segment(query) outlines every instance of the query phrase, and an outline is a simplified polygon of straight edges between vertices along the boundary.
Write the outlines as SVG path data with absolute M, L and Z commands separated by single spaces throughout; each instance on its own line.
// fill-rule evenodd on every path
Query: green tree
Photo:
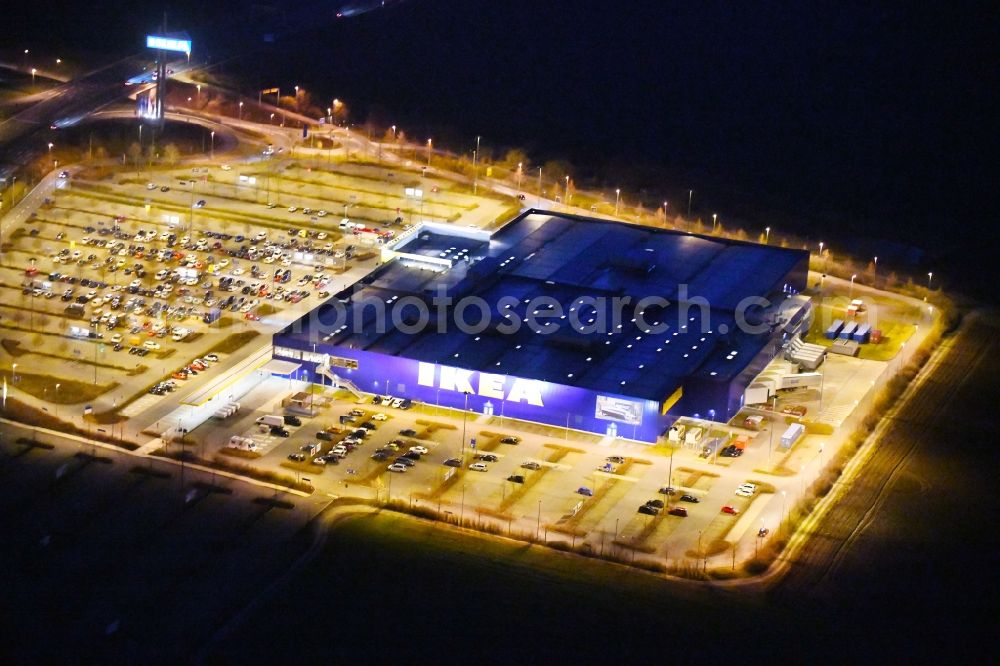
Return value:
M 508 150 L 501 161 L 500 165 L 508 168 L 515 171 L 520 163 L 524 172 L 528 171 L 530 168 L 530 164 L 528 156 L 523 150 L 517 148 Z
M 163 148 L 163 153 L 164 161 L 169 165 L 174 165 L 179 161 L 180 155 L 180 149 L 173 143 L 168 143 Z
M 142 155 L 142 148 L 138 142 L 131 142 L 127 148 L 126 153 L 127 157 L 133 161 L 138 171 L 138 162 Z

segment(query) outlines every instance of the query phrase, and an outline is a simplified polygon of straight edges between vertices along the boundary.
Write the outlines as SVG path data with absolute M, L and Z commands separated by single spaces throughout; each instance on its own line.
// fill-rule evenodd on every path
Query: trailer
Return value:
M 857 328 L 853 335 L 853 340 L 864 345 L 869 342 L 871 331 L 871 327 L 869 323 L 864 323 Z
M 688 428 L 685 434 L 684 441 L 685 445 L 698 445 L 702 439 L 705 431 L 699 427 L 693 426 Z
M 856 322 L 850 322 L 843 327 L 840 332 L 838 338 L 843 339 L 850 340 L 854 332 L 858 326 Z
M 796 423 L 789 426 L 789 428 L 781 435 L 781 447 L 787 449 L 791 448 L 794 443 L 805 433 L 805 427 L 800 423 Z
M 804 373 L 785 375 L 780 378 L 777 388 L 779 390 L 789 390 L 810 388 L 822 386 L 823 378 L 822 373 L 811 372 Z
M 279 415 L 267 415 L 259 417 L 256 421 L 256 424 L 271 427 L 284 427 L 284 418 Z
M 844 326 L 844 321 L 837 318 L 825 332 L 825 337 L 828 339 L 836 339 L 840 333 L 841 330 Z
M 744 391 L 744 404 L 747 405 L 761 404 L 766 403 L 769 398 L 771 393 L 770 386 L 764 383 L 753 383 Z

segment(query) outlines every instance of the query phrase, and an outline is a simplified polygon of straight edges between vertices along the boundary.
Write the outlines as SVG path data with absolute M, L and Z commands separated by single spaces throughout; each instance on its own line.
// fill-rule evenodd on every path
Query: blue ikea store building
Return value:
M 809 324 L 809 302 L 789 315 L 780 305 L 806 287 L 809 252 L 530 209 L 495 232 L 432 223 L 420 225 L 383 248 L 380 267 L 274 335 L 274 358 L 298 362 L 317 380 L 324 374 L 359 392 L 386 394 L 434 404 L 653 443 L 679 415 L 726 422 L 740 410 L 745 389 L 778 352 L 789 331 Z

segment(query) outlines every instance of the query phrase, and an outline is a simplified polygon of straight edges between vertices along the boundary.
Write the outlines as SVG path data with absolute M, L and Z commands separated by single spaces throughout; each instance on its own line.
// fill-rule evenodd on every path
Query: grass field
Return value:
M 675 648 L 678 655 L 715 653 L 733 642 L 733 626 L 720 641 L 719 628 L 736 622 L 735 635 L 754 640 L 740 651 L 744 657 L 755 654 L 764 640 L 777 639 L 789 617 L 746 595 L 741 597 L 720 591 L 710 596 L 689 585 L 680 585 L 614 564 L 571 556 L 545 548 L 464 532 L 394 513 L 349 517 L 336 524 L 316 560 L 300 570 L 288 585 L 255 612 L 213 656 L 236 664 L 236 659 L 281 659 L 283 654 L 314 655 L 336 660 L 397 656 L 411 663 L 423 657 L 449 663 L 475 655 L 506 663 L 512 660 L 563 663 L 567 653 L 592 656 L 596 660 L 660 654 Z M 312 623 L 317 618 L 352 618 L 334 633 L 348 633 L 339 641 Z M 672 633 L 679 642 L 682 626 L 684 647 L 667 637 Z M 755 618 L 744 624 L 740 618 Z

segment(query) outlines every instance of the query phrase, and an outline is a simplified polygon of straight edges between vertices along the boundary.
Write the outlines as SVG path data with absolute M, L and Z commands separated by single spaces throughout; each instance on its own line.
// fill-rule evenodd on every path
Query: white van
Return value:
M 250 438 L 235 435 L 230 438 L 228 445 L 229 448 L 233 448 L 241 450 L 254 451 L 258 448 L 256 443 Z

